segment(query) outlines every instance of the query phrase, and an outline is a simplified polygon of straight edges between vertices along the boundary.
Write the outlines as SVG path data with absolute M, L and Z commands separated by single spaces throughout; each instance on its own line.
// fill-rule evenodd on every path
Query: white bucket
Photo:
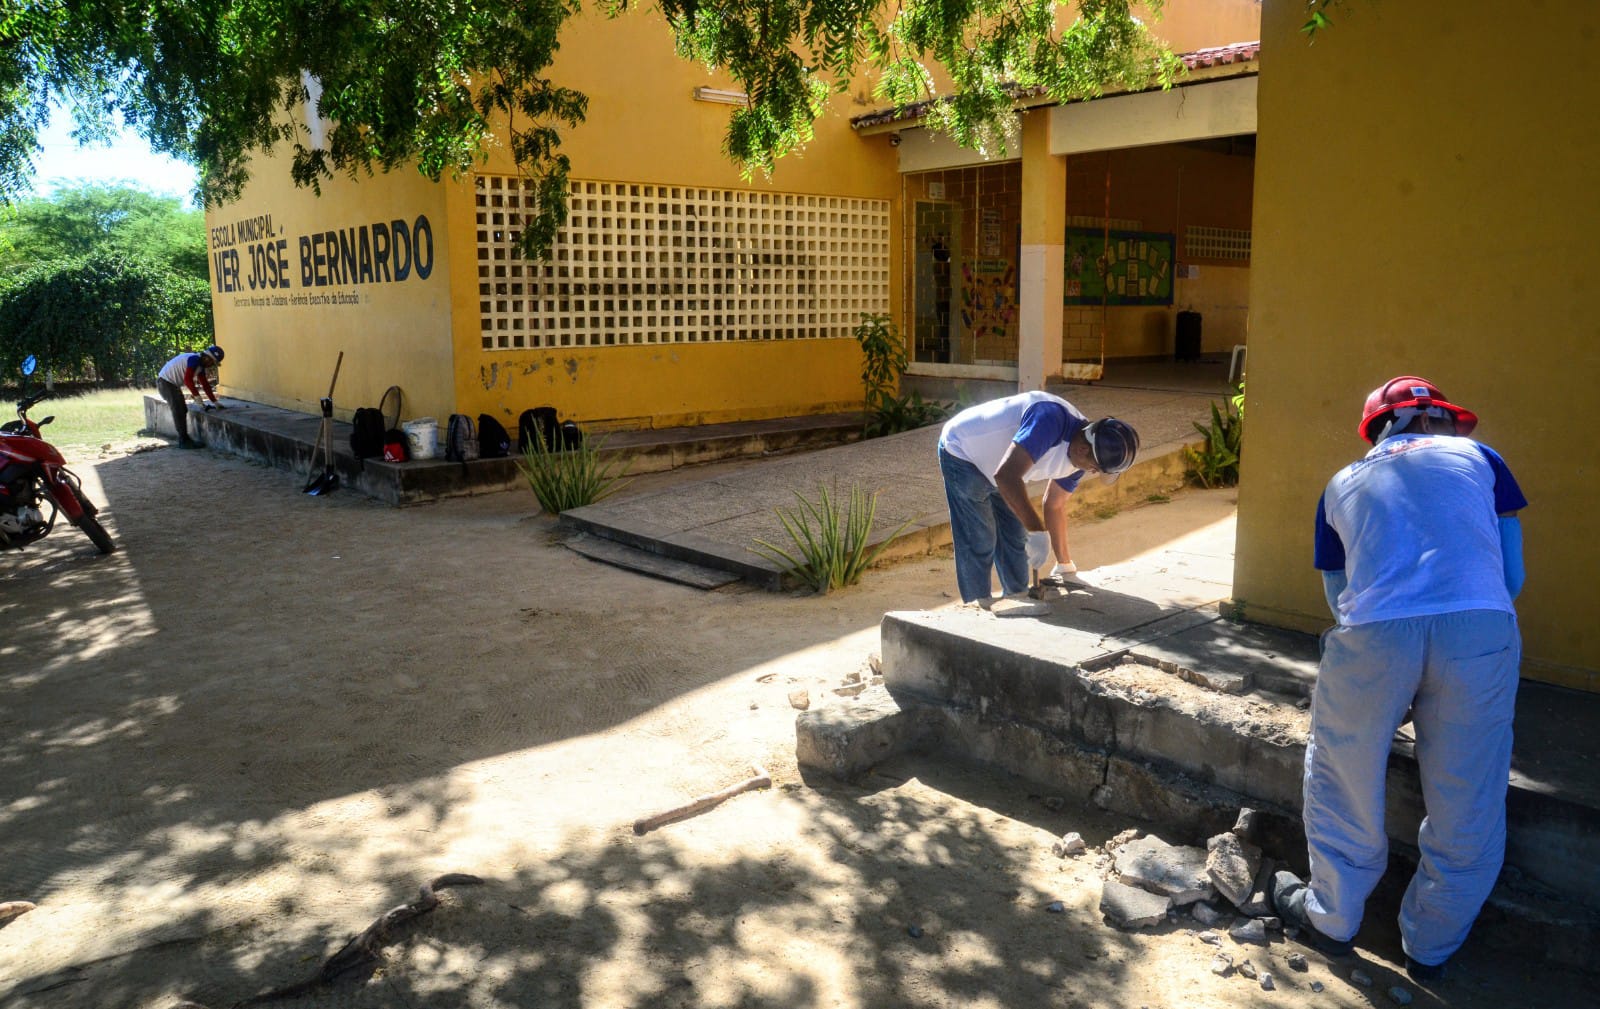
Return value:
M 429 416 L 402 423 L 401 427 L 407 441 L 409 458 L 413 460 L 423 460 L 435 458 L 438 427 L 437 421 Z

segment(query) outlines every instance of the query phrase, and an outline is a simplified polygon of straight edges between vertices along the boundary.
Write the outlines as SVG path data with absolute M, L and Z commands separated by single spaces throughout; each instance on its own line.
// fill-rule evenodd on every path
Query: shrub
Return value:
M 586 438 L 576 446 L 563 450 L 547 448 L 541 438 L 532 438 L 517 465 L 544 510 L 553 514 L 594 503 L 611 495 L 626 485 L 627 458 L 614 456 L 602 459 L 604 438 L 594 441 Z
M 151 381 L 161 365 L 180 349 L 206 346 L 213 334 L 210 294 L 207 282 L 110 253 L 96 252 L 81 258 L 55 260 L 37 265 L 12 278 L 0 292 L 0 369 L 8 374 L 31 352 L 59 381 L 92 377 L 102 382 Z
M 795 491 L 799 507 L 791 511 L 776 508 L 776 513 L 791 541 L 793 552 L 759 539 L 753 551 L 781 564 L 784 574 L 801 582 L 819 594 L 858 582 L 861 575 L 910 522 L 904 523 L 869 552 L 868 543 L 875 520 L 878 491 L 869 496 L 853 484 L 847 502 L 836 501 L 823 486 L 819 485 L 819 499 L 815 504 Z
M 1205 437 L 1200 448 L 1185 446 L 1184 453 L 1192 478 L 1202 486 L 1208 488 L 1237 485 L 1239 478 L 1244 399 L 1244 389 L 1242 382 L 1234 387 L 1224 407 L 1220 408 L 1214 401 L 1211 405 L 1211 419 L 1208 427 L 1196 422 L 1192 425 Z
M 916 391 L 897 397 L 895 393 L 908 362 L 903 342 L 888 316 L 862 312 L 861 319 L 853 331 L 864 352 L 862 376 L 867 413 L 863 434 L 868 438 L 898 433 L 940 421 L 951 414 L 950 404 L 926 400 Z

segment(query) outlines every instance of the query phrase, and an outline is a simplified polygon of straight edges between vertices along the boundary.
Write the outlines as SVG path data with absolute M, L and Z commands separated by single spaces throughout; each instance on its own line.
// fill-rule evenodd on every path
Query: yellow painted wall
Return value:
M 376 406 L 388 385 L 403 387 L 405 417 L 449 415 L 454 398 L 449 339 L 449 269 L 443 189 L 409 170 L 353 181 L 342 177 L 324 185 L 321 197 L 291 184 L 286 159 L 258 158 L 243 199 L 206 214 L 217 341 L 228 354 L 220 372 L 225 393 L 244 399 L 313 413 L 327 392 L 339 350 L 345 352 L 334 397 L 337 415 L 347 418 L 357 406 Z M 412 231 L 420 218 L 426 220 L 433 248 L 428 277 L 421 277 L 415 253 L 405 280 L 397 280 L 394 257 L 369 256 L 371 276 L 344 277 L 315 264 L 318 237 L 334 231 L 373 242 L 372 225 L 391 231 L 397 219 Z M 270 215 L 270 238 L 248 224 Z M 386 280 L 381 265 L 387 257 L 389 264 Z
M 853 338 L 545 350 L 481 350 L 470 189 L 456 188 L 448 197 L 453 249 L 455 392 L 458 412 L 513 418 L 525 408 L 549 403 L 564 416 L 600 426 L 660 426 L 765 418 L 861 408 L 860 349 Z M 588 122 L 567 134 L 562 149 L 571 158 L 573 179 L 677 184 L 809 194 L 854 196 L 888 201 L 891 226 L 890 311 L 898 310 L 900 182 L 893 149 L 885 137 L 856 137 L 848 120 L 870 108 L 848 95 L 838 96 L 806 152 L 781 160 L 772 178 L 744 179 L 720 149 L 730 107 L 693 100 L 694 86 L 731 87 L 730 83 L 676 57 L 665 25 L 654 12 L 636 11 L 614 21 L 587 9 L 570 23 L 552 77 L 589 95 Z M 513 168 L 503 152 L 484 168 L 487 173 L 512 174 Z
M 1600 7 L 1588 4 L 1505 5 L 1491 0 L 1465 0 L 1442 7 L 1417 4 L 1353 5 L 1310 47 L 1297 30 L 1305 15 L 1299 0 L 1268 0 L 1263 23 L 1246 443 L 1240 493 L 1235 592 L 1247 618 L 1311 628 L 1330 622 L 1311 561 L 1313 509 L 1329 475 L 1364 451 L 1354 431 L 1366 393 L 1397 373 L 1423 374 L 1482 417 L 1476 436 L 1503 454 L 1531 501 L 1523 515 L 1528 579 L 1518 605 L 1525 642 L 1525 676 L 1600 690 L 1600 625 L 1594 618 L 1600 539 L 1589 532 L 1600 479 L 1586 419 L 1600 373 L 1600 321 L 1591 299 L 1600 190 L 1594 183 L 1600 140 L 1592 110 L 1600 91 L 1589 57 L 1600 28 Z M 1537 42 L 1537 74 L 1511 72 L 1506 63 L 1506 32 Z
M 403 386 L 406 416 L 491 413 L 512 421 L 526 407 L 553 404 L 563 416 L 599 426 L 666 426 L 860 409 L 860 349 L 853 338 L 490 352 L 481 349 L 472 178 L 430 183 L 409 169 L 325 185 L 322 198 L 292 186 L 285 162 L 262 158 L 241 201 L 208 214 L 208 227 L 225 231 L 230 223 L 270 214 L 275 235 L 286 239 L 293 284 L 285 292 L 248 290 L 248 244 L 227 237 L 215 251 L 242 255 L 244 291 L 214 291 L 218 340 L 229 353 L 222 377 L 230 395 L 314 412 L 339 349 L 347 352 L 335 399 L 341 417 L 360 405 L 376 405 L 388 384 Z M 885 200 L 891 229 L 888 305 L 862 305 L 875 310 L 897 306 L 899 182 L 893 149 L 884 137 L 857 138 L 847 120 L 868 108 L 849 96 L 839 96 L 808 151 L 782 160 L 772 178 L 744 179 L 720 149 L 730 107 L 694 101 L 695 85 L 729 86 L 677 56 L 660 16 L 636 11 L 614 21 L 588 10 L 570 23 L 552 76 L 590 96 L 588 121 L 564 137 L 574 179 L 646 182 Z M 434 272 L 425 280 L 304 288 L 299 281 L 298 236 L 421 215 L 429 220 L 434 241 Z M 253 303 L 248 299 L 335 292 L 358 299 L 335 306 Z M 483 172 L 516 174 L 504 148 L 493 152 Z

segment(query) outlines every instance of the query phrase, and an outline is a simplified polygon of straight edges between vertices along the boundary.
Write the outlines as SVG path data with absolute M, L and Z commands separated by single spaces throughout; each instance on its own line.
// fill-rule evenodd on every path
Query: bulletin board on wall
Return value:
M 1149 306 L 1173 304 L 1175 236 L 1170 233 L 1084 228 L 1067 228 L 1065 240 L 1065 305 Z

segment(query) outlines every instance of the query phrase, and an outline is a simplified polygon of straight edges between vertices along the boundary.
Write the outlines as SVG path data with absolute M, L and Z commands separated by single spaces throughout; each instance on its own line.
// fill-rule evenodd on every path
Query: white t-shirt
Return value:
M 1391 436 L 1332 478 L 1318 503 L 1314 566 L 1325 571 L 1345 570 L 1348 584 L 1337 600 L 1337 618 L 1343 626 L 1476 609 L 1515 612 L 1505 580 L 1497 515 L 1526 507 L 1526 498 L 1499 454 L 1467 437 L 1422 435 Z
M 950 419 L 943 428 L 940 444 L 950 455 L 972 464 L 994 484 L 995 475 L 1012 443 L 1022 445 L 1034 462 L 1024 477 L 1025 481 L 1055 480 L 1065 490 L 1073 492 L 1084 474 L 1068 457 L 1068 444 L 1075 433 L 1088 423 L 1084 415 L 1062 398 L 1037 390 L 971 406 Z

